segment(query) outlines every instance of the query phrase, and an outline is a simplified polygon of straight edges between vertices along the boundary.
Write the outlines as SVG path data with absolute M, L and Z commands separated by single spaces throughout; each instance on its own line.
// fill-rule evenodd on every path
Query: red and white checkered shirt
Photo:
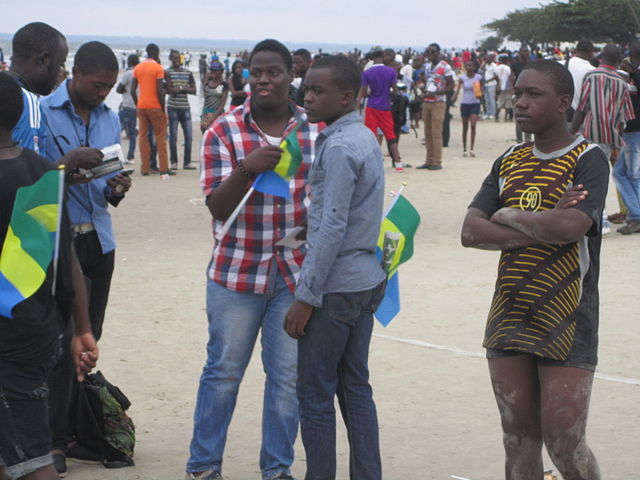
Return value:
M 297 132 L 298 141 L 303 155 L 303 162 L 290 183 L 290 198 L 286 199 L 256 191 L 251 196 L 224 238 L 215 242 L 213 254 L 208 273 L 209 278 L 230 290 L 260 294 L 271 293 L 277 271 L 282 275 L 291 291 L 293 291 L 306 250 L 306 246 L 294 249 L 274 245 L 295 227 L 306 221 L 309 191 L 307 177 L 315 152 L 315 141 L 320 129 L 304 119 Z M 237 163 L 257 148 L 269 145 L 267 138 L 253 119 L 250 110 L 250 99 L 243 104 L 224 116 L 217 119 L 204 135 L 201 152 L 201 185 L 205 196 L 209 196 L 216 188 L 230 176 Z M 286 137 L 304 115 L 303 110 L 291 103 L 292 115 L 282 137 Z M 223 223 L 213 220 L 214 239 Z

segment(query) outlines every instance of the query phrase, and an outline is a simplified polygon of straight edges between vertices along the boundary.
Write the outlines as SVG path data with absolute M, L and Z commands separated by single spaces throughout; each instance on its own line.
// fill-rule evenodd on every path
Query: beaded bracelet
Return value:
M 238 168 L 242 174 L 248 178 L 252 179 L 255 178 L 255 174 L 248 172 L 244 166 L 242 160 L 238 160 L 237 164 Z

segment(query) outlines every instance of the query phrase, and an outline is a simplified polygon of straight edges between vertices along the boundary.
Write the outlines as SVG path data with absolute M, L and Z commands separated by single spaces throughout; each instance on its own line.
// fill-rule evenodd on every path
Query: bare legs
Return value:
M 544 443 L 551 458 L 565 480 L 600 480 L 600 472 L 595 458 L 586 443 L 586 427 L 593 372 L 580 368 L 538 366 L 534 357 L 530 355 L 519 355 L 489 360 L 489 367 L 494 393 L 501 417 L 506 458 L 505 471 L 507 480 L 540 480 L 543 475 L 541 450 Z
M 463 148 L 463 152 L 467 152 L 467 135 L 470 124 L 471 129 L 470 138 L 470 151 L 474 151 L 475 140 L 476 136 L 476 126 L 478 118 L 478 115 L 472 114 L 468 117 L 462 117 L 462 128 L 463 126 L 462 134 Z

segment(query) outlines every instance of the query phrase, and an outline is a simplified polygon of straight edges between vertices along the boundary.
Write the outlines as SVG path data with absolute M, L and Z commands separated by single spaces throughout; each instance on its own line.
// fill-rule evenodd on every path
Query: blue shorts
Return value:
M 14 363 L 0 356 L 0 466 L 4 465 L 8 479 L 20 478 L 53 463 L 50 453 L 51 445 L 51 435 L 49 427 L 47 375 L 61 354 L 61 338 L 55 344 L 47 361 L 41 365 L 27 365 Z
M 471 114 L 478 115 L 480 114 L 480 105 L 479 103 L 467 104 L 462 103 L 460 106 L 461 117 L 464 118 L 468 118 Z

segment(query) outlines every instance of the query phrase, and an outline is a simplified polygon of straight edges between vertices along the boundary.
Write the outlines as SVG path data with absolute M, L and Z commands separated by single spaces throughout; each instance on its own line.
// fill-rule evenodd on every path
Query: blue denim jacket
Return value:
M 321 308 L 323 295 L 327 293 L 363 291 L 374 287 L 384 280 L 385 275 L 375 254 L 375 250 L 383 212 L 384 184 L 383 159 L 379 145 L 370 130 L 363 124 L 359 113 L 353 112 L 340 118 L 320 133 L 316 142 L 316 156 L 309 175 L 311 194 L 311 203 L 309 208 L 307 237 L 309 249 L 304 261 L 295 293 L 296 299 Z

